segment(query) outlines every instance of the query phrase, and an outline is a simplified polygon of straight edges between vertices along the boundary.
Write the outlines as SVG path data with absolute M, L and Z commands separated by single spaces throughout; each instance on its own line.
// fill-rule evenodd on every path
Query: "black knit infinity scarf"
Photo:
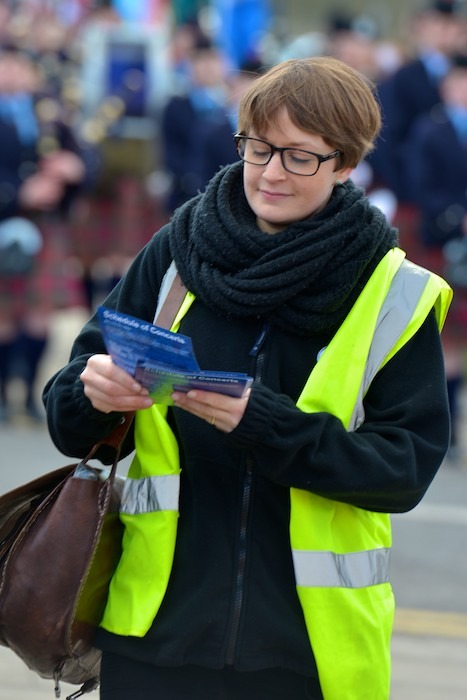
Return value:
M 283 231 L 272 235 L 264 233 L 257 227 L 254 214 L 247 203 L 243 187 L 243 164 L 239 162 L 222 169 L 211 181 L 203 194 L 188 202 L 174 213 L 171 223 L 170 240 L 171 252 L 181 277 L 187 287 L 208 306 L 228 316 L 244 317 L 263 316 L 282 328 L 296 333 L 308 335 L 336 328 L 343 321 L 375 267 L 387 251 L 397 244 L 397 231 L 390 227 L 381 211 L 370 204 L 363 194 L 351 181 L 336 187 L 330 201 L 322 211 L 306 219 L 292 224 Z

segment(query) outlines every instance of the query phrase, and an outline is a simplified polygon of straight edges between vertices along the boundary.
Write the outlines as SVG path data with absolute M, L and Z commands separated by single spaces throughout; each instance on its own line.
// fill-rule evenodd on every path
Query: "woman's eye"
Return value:
M 296 163 L 303 164 L 307 164 L 314 161 L 315 157 L 313 155 L 298 151 L 290 151 L 288 152 L 290 160 Z
M 264 157 L 270 153 L 270 149 L 258 147 L 255 147 L 253 153 L 254 151 L 254 155 L 260 157 Z

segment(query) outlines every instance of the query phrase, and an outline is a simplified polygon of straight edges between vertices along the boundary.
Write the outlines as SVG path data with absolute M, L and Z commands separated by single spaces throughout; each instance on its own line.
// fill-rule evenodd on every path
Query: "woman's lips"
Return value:
M 260 190 L 261 195 L 267 200 L 270 201 L 276 201 L 280 199 L 290 196 L 286 194 L 281 192 L 277 192 L 264 190 Z

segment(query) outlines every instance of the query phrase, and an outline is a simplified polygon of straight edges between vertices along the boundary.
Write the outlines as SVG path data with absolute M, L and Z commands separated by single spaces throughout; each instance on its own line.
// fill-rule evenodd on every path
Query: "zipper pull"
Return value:
M 258 354 L 265 340 L 267 335 L 270 328 L 270 323 L 266 322 L 263 326 L 254 344 L 249 353 L 249 356 L 253 357 L 257 357 Z

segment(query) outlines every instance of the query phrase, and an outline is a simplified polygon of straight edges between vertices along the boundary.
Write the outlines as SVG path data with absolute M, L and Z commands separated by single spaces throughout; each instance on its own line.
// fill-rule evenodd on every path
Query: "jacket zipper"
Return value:
M 239 549 L 232 616 L 229 643 L 227 648 L 226 661 L 228 665 L 233 665 L 234 661 L 236 645 L 238 637 L 244 593 L 244 577 L 246 564 L 247 534 L 247 525 L 252 493 L 252 479 L 253 473 L 251 459 L 248 457 L 246 471 L 243 484 L 242 495 L 240 527 L 239 536 Z
M 226 665 L 233 665 L 235 658 L 235 654 L 239 631 L 244 595 L 244 585 L 247 549 L 247 538 L 248 522 L 251 505 L 253 474 L 253 459 L 247 455 L 245 476 L 243 481 L 240 518 L 239 541 L 239 550 L 232 611 L 230 632 L 226 655 Z M 264 362 L 264 353 L 260 352 L 269 330 L 269 324 L 265 324 L 249 354 L 256 360 L 254 375 L 255 382 L 261 382 L 262 378 Z

